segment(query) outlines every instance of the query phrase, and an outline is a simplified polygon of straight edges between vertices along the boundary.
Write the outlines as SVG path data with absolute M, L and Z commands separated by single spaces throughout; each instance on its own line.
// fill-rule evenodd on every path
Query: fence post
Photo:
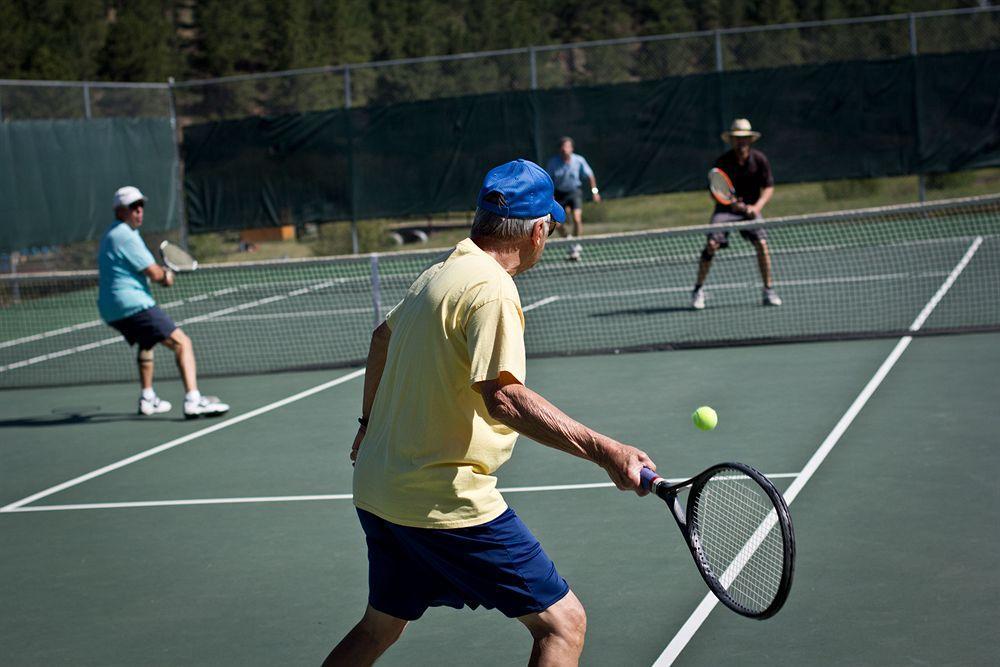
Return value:
M 87 120 L 91 120 L 91 110 L 90 89 L 88 84 L 84 82 L 83 87 L 83 96 L 85 116 Z
M 352 106 L 351 83 L 351 70 L 350 66 L 345 66 L 343 75 L 344 79 L 344 105 L 346 109 L 350 109 Z
M 717 29 L 714 32 L 715 47 L 716 63 L 716 71 L 721 72 L 724 70 L 721 37 L 721 31 Z
M 177 200 L 177 212 L 179 227 L 179 244 L 183 249 L 188 249 L 189 245 L 188 223 L 186 213 L 183 178 L 184 173 L 181 148 L 182 141 L 181 130 L 177 121 L 175 91 L 175 81 L 174 77 L 168 77 L 168 103 L 170 124 L 173 136 L 174 162 L 175 196 Z
M 920 122 L 920 98 L 919 91 L 920 81 L 918 59 L 918 47 L 916 25 L 916 17 L 914 13 L 908 15 L 909 23 L 910 54 L 913 60 L 914 66 L 914 116 L 916 135 L 917 158 L 922 161 Z M 918 198 L 922 204 L 926 199 L 926 177 L 921 163 L 918 167 Z
M 530 86 L 531 90 L 537 90 L 537 63 L 536 50 L 534 46 L 530 46 L 529 49 L 530 75 Z

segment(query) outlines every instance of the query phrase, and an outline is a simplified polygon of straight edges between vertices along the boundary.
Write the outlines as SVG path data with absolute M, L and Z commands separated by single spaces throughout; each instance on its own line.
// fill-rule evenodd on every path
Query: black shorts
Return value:
M 128 317 L 110 322 L 109 325 L 119 331 L 130 345 L 138 344 L 141 350 L 152 349 L 157 344 L 170 337 L 177 326 L 169 316 L 158 307 L 154 306 Z
M 724 224 L 736 222 L 745 222 L 749 219 L 740 214 L 736 214 L 728 212 L 715 212 L 711 219 L 710 224 Z M 767 236 L 765 228 L 754 228 L 752 229 L 743 229 L 739 230 L 740 235 L 745 239 L 752 242 L 766 240 Z M 720 231 L 708 234 L 707 237 L 717 243 L 720 248 L 728 248 L 730 231 Z M 753 220 L 763 223 L 763 218 L 759 216 Z
M 556 190 L 554 194 L 554 198 L 558 203 L 564 207 L 569 207 L 573 210 L 582 210 L 583 196 L 582 191 L 580 188 L 570 192 Z

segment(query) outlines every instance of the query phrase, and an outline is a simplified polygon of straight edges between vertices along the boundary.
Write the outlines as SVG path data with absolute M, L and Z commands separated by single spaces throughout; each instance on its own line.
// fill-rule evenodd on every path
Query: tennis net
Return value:
M 586 237 L 581 262 L 567 262 L 567 241 L 552 241 L 539 265 L 516 279 L 526 317 L 526 346 L 531 357 L 794 341 L 864 338 L 906 334 L 917 316 L 951 274 L 960 274 L 921 329 L 920 334 L 1000 330 L 1000 195 L 735 224 L 729 248 L 717 252 L 706 287 L 707 309 L 692 311 L 689 300 L 707 227 Z M 179 277 L 173 289 L 153 288 L 159 304 L 193 338 L 201 376 L 236 375 L 363 364 L 372 328 L 403 295 L 414 278 L 445 251 L 437 250 L 335 258 L 210 265 Z M 119 335 L 96 318 L 96 272 L 8 275 L 0 277 L 0 388 L 124 381 L 135 378 L 134 355 Z M 739 237 L 739 229 L 766 229 L 776 289 L 785 305 L 762 307 L 760 275 L 753 246 Z M 174 364 L 159 362 L 157 377 L 177 377 Z

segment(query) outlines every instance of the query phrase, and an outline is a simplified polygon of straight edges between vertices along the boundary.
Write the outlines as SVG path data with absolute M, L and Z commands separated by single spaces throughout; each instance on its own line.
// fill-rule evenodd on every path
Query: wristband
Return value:
M 596 187 L 592 187 L 591 190 L 592 194 L 596 195 L 597 194 L 599 193 L 599 189 Z
M 366 429 L 368 425 L 368 418 L 364 417 L 360 417 L 359 416 L 358 421 L 362 429 Z

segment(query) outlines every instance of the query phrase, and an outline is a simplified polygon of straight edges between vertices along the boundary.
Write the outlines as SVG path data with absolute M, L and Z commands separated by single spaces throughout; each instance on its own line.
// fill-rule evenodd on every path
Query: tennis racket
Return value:
M 709 189 L 711 194 L 716 201 L 723 205 L 731 205 L 739 201 L 736 195 L 736 192 L 731 180 L 725 172 L 717 168 L 713 168 L 708 172 Z
M 187 252 L 178 246 L 173 244 L 168 241 L 163 241 L 159 247 L 160 255 L 164 265 L 174 273 L 194 271 L 198 266 L 198 262 Z
M 717 598 L 731 610 L 748 617 L 763 620 L 776 614 L 787 599 L 793 578 L 795 551 L 794 533 L 787 506 L 782 496 L 768 479 L 753 467 L 740 463 L 720 463 L 681 483 L 672 485 L 646 467 L 641 472 L 642 485 L 666 502 L 686 541 L 700 574 Z M 685 509 L 678 498 L 678 493 L 689 488 Z

